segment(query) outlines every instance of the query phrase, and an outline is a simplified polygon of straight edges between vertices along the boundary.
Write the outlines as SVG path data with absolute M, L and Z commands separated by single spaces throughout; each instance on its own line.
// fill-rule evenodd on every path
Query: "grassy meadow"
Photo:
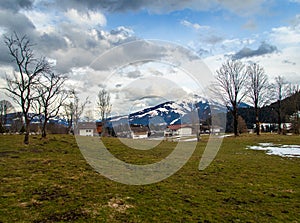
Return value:
M 207 141 L 205 137 L 197 146 L 196 150 L 185 166 L 172 176 L 158 183 L 140 186 L 133 186 L 121 184 L 110 180 L 102 176 L 87 164 L 80 151 L 73 136 L 65 135 L 50 135 L 47 140 L 40 140 L 39 136 L 31 136 L 29 145 L 22 144 L 23 136 L 13 135 L 0 135 L 0 222 L 6 223 L 15 222 L 295 222 L 300 222 L 300 159 L 266 155 L 264 151 L 247 150 L 245 146 L 254 145 L 260 142 L 270 142 L 284 144 L 300 144 L 300 136 L 281 136 L 268 134 L 259 136 L 251 135 L 243 135 L 239 137 L 229 137 L 225 138 L 217 156 L 208 168 L 202 171 L 198 170 L 199 161 L 204 150 Z M 112 154 L 125 161 L 138 164 L 151 163 L 160 160 L 168 155 L 176 145 L 176 142 L 163 142 L 156 148 L 152 150 L 142 151 L 131 150 L 122 145 L 118 139 L 112 138 L 107 138 L 103 141 Z

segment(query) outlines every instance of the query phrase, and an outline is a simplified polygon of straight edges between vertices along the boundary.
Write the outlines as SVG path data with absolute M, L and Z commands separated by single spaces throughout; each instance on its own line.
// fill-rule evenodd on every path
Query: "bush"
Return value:
M 5 133 L 6 131 L 5 127 L 1 124 L 3 123 L 0 123 L 0 133 Z
M 19 130 L 20 134 L 24 134 L 26 130 L 25 129 L 24 125 L 23 125 L 20 130 L 20 132 Z

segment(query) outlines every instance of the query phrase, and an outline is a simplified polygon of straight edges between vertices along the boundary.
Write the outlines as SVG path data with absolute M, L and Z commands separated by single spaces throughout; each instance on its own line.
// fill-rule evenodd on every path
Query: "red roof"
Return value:
M 178 129 L 186 127 L 191 128 L 191 127 L 186 124 L 178 124 L 174 125 L 170 125 L 167 127 L 171 130 L 178 130 Z

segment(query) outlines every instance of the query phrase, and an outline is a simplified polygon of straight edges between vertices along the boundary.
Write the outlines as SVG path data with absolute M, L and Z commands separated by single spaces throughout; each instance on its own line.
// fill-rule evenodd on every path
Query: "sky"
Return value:
M 90 110 L 95 109 L 96 96 L 100 88 L 104 87 L 111 92 L 114 114 L 127 113 L 132 108 L 140 108 L 161 101 L 178 99 L 195 92 L 204 92 L 219 67 L 228 59 L 237 59 L 247 63 L 259 62 L 272 82 L 277 75 L 282 75 L 286 80 L 300 85 L 300 0 L 294 0 L 189 0 L 164 0 L 129 0 L 89 0 L 85 1 L 73 0 L 0 0 L 0 87 L 5 86 L 5 75 L 11 75 L 13 67 L 2 35 L 10 35 L 14 32 L 28 37 L 34 45 L 34 52 L 37 57 L 44 56 L 54 65 L 55 72 L 65 74 L 69 77 L 68 86 L 76 89 L 82 98 L 88 96 L 91 101 Z M 6 97 L 2 89 L 0 97 Z

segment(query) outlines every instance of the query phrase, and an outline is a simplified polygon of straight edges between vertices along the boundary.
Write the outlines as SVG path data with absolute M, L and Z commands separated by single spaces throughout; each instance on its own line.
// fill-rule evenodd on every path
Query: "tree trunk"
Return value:
M 72 134 L 75 132 L 72 132 L 73 121 L 73 116 L 72 113 L 70 119 L 68 119 L 68 129 L 67 134 L 71 134 L 72 133 Z
M 46 124 L 47 120 L 45 120 L 42 126 L 42 138 L 46 138 L 47 135 L 46 130 Z
M 106 133 L 106 120 L 105 122 L 103 118 L 102 124 L 102 128 L 101 137 L 104 137 Z
M 256 134 L 259 135 L 260 135 L 260 129 L 259 114 L 259 110 L 256 106 L 255 110 L 256 118 Z
M 237 107 L 235 107 L 233 111 L 233 118 L 234 124 L 233 122 L 234 126 L 233 125 L 234 128 L 234 135 L 237 136 L 239 135 L 238 130 L 238 114 Z
M 234 120 L 234 135 L 237 136 L 239 135 L 238 130 L 238 119 L 237 115 L 235 115 Z
M 29 134 L 26 130 L 24 138 L 24 144 L 29 144 Z
M 197 137 L 197 142 L 200 142 L 201 140 L 200 129 L 200 125 L 199 125 L 196 131 Z
M 255 132 L 256 130 L 256 135 L 260 135 L 260 123 L 258 119 L 258 117 L 256 117 L 256 128 Z
M 24 140 L 24 144 L 29 144 L 29 135 L 30 131 L 29 124 L 30 126 L 30 121 L 26 116 L 25 119 L 25 133 Z
M 281 116 L 280 118 L 281 114 L 279 112 L 278 117 L 278 134 L 281 134 L 282 132 L 281 123 L 282 125 L 281 120 Z
M 278 134 L 281 134 L 282 132 L 281 123 L 282 125 L 281 115 L 282 111 L 281 113 L 281 100 L 278 100 Z
M 239 123 L 238 118 L 238 109 L 236 104 L 234 104 L 232 109 L 234 110 L 231 111 L 233 118 L 233 130 L 234 136 L 238 136 L 239 135 L 238 128 L 238 121 Z

